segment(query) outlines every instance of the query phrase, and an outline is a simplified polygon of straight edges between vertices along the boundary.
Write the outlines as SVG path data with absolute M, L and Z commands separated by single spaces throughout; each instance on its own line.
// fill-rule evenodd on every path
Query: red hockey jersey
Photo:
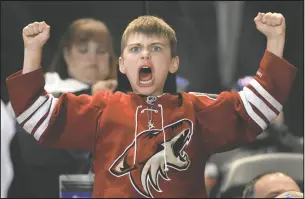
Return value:
M 94 167 L 95 171 L 95 177 L 93 197 L 172 197 L 176 198 L 195 197 L 207 197 L 204 187 L 204 169 L 207 158 L 213 153 L 231 149 L 255 139 L 279 113 L 289 94 L 297 70 L 286 61 L 266 51 L 257 74 L 247 87 L 239 92 L 223 92 L 215 99 L 201 93 L 182 93 L 178 95 L 165 94 L 158 97 L 143 97 L 133 93 L 109 92 L 98 92 L 94 96 L 84 95 L 76 96 L 68 93 L 56 98 L 44 90 L 45 80 L 41 69 L 25 74 L 20 71 L 10 76 L 7 82 L 11 103 L 18 121 L 28 133 L 32 134 L 40 143 L 51 147 L 71 149 L 86 149 L 95 153 Z

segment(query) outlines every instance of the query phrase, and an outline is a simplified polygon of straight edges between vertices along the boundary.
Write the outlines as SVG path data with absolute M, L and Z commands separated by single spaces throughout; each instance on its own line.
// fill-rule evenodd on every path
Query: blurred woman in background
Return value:
M 53 93 L 64 92 L 78 92 L 92 94 L 99 90 L 115 90 L 117 83 L 117 58 L 114 52 L 111 35 L 107 27 L 103 22 L 93 19 L 78 19 L 71 24 L 63 36 L 59 46 L 59 48 L 49 68 L 49 72 L 45 74 L 46 82 L 46 90 Z

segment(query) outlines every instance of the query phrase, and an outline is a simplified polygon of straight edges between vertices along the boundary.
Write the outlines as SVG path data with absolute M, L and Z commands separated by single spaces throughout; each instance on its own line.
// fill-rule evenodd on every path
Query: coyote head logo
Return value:
M 159 176 L 168 181 L 169 179 L 165 170 L 165 160 L 168 167 L 172 168 L 179 171 L 185 170 L 189 167 L 190 163 L 189 157 L 184 150 L 189 143 L 193 132 L 193 122 L 187 119 L 183 119 L 164 127 L 165 137 L 165 143 L 164 140 L 164 134 L 162 129 L 153 129 L 144 131 L 137 135 L 135 139 L 114 162 L 108 170 L 115 176 L 120 177 L 129 173 L 130 180 L 135 189 L 142 195 L 146 197 L 153 197 L 150 190 L 150 185 L 158 192 L 162 192 L 158 184 Z M 136 157 L 134 160 L 134 155 L 136 152 Z

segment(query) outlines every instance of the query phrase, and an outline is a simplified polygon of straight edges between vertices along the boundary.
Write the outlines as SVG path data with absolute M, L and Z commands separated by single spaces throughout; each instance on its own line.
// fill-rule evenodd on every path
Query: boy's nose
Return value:
M 148 57 L 150 56 L 142 56 L 142 59 L 147 60 L 151 59 Z
M 150 58 L 150 53 L 148 52 L 143 52 L 141 56 L 141 59 L 149 60 Z

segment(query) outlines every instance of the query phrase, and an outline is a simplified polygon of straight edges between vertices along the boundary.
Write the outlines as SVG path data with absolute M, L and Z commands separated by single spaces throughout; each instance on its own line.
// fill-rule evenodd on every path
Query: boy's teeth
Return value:
M 152 82 L 152 80 L 148 80 L 144 81 L 140 80 L 140 83 L 143 84 L 148 84 Z

